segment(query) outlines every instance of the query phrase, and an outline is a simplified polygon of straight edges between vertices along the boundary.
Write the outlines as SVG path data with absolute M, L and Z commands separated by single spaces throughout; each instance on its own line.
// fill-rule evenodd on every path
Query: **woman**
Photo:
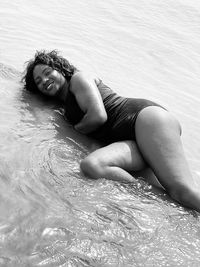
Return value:
M 172 198 L 188 207 L 200 210 L 200 196 L 193 179 L 183 149 L 180 137 L 181 133 L 181 128 L 179 123 L 169 112 L 159 105 L 153 102 L 144 99 L 126 98 L 121 97 L 116 94 L 98 78 L 92 78 L 77 69 L 55 51 L 48 52 L 42 51 L 36 53 L 34 59 L 28 63 L 23 79 L 25 83 L 25 88 L 30 91 L 39 93 L 62 100 L 65 104 L 65 115 L 78 132 L 94 137 L 98 140 L 103 141 L 106 145 L 89 154 L 86 158 L 82 160 L 80 167 L 85 174 L 92 178 L 98 178 L 102 177 L 115 180 L 124 180 L 129 182 L 133 181 L 131 171 L 139 171 L 144 169 L 150 167 L 161 184 Z

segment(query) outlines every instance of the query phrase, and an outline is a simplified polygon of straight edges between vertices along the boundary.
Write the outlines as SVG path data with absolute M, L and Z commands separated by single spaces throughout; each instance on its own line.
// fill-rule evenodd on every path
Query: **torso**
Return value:
M 151 101 L 144 99 L 132 98 L 128 98 L 122 97 L 113 92 L 111 88 L 106 85 L 99 79 L 95 79 L 96 84 L 101 95 L 108 117 L 107 121 L 99 128 L 94 132 L 91 133 L 90 136 L 106 143 L 111 143 L 117 141 L 124 140 L 128 140 L 135 139 L 135 123 L 138 113 L 144 108 L 148 106 L 159 106 L 159 105 Z M 69 90 L 68 94 L 65 101 L 65 116 L 73 126 L 78 123 L 84 115 L 84 113 L 79 107 L 75 98 L 74 94 Z

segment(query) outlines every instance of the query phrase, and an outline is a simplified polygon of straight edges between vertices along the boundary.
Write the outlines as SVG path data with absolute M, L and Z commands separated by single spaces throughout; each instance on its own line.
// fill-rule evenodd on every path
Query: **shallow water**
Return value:
M 0 251 L 0 266 L 105 266 L 160 266 L 200 266 L 200 226 L 198 213 L 186 209 L 174 202 L 164 193 L 153 188 L 142 179 L 130 185 L 104 180 L 90 180 L 83 176 L 79 169 L 79 163 L 92 149 L 97 143 L 76 133 L 63 118 L 62 111 L 55 103 L 34 97 L 23 91 L 20 79 L 24 62 L 33 56 L 35 50 L 46 49 L 58 49 L 78 67 L 98 75 L 117 92 L 123 95 L 148 98 L 157 101 L 172 111 L 179 119 L 183 128 L 183 140 L 185 151 L 194 174 L 197 178 L 200 173 L 200 147 L 199 143 L 200 117 L 199 101 L 200 37 L 199 31 L 200 19 L 200 5 L 198 1 L 130 1 L 126 4 L 122 1 L 63 1 L 17 0 L 13 2 L 3 0 L 0 4 L 0 126 Z

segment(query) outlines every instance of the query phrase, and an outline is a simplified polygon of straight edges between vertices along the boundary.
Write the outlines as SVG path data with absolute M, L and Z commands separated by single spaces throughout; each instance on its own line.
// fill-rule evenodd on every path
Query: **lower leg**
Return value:
M 136 141 L 143 156 L 154 172 L 159 181 L 173 198 L 184 205 L 200 211 L 200 191 L 197 190 L 185 156 L 180 138 L 180 127 L 176 120 L 170 116 L 169 112 L 157 107 L 150 107 L 143 110 L 139 115 L 136 122 Z
M 131 172 L 132 176 L 137 179 L 141 179 L 142 178 L 146 180 L 144 181 L 146 181 L 151 185 L 152 185 L 158 189 L 160 189 L 165 190 L 163 186 L 162 186 L 152 170 L 153 169 L 151 169 L 147 167 L 147 168 L 144 169 L 140 171 L 134 172 L 136 171 Z
M 92 178 L 104 178 L 116 181 L 125 182 L 134 182 L 135 180 L 135 179 L 131 174 L 119 167 L 113 166 L 102 165 L 98 165 L 98 168 L 101 168 L 101 170 L 96 168 L 96 166 L 94 169 L 90 167 L 90 169 L 85 170 L 85 174 L 86 173 Z M 83 170 L 84 170 L 83 166 L 82 169 Z
M 85 174 L 91 178 L 104 178 L 112 180 L 127 182 L 132 182 L 136 180 L 128 171 L 138 171 L 145 168 L 146 165 L 139 151 L 135 142 L 133 141 L 125 141 L 123 142 L 117 142 L 105 147 L 98 149 L 90 154 L 82 161 L 80 166 L 82 170 Z

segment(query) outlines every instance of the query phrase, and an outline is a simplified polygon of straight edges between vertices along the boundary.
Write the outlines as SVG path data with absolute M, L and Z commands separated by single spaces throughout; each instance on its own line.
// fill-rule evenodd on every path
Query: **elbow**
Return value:
M 106 112 L 102 112 L 104 113 L 101 115 L 101 120 L 102 124 L 106 122 L 108 117 Z
M 106 112 L 102 112 L 100 113 L 95 117 L 96 123 L 98 126 L 103 125 L 107 120 L 107 113 Z

